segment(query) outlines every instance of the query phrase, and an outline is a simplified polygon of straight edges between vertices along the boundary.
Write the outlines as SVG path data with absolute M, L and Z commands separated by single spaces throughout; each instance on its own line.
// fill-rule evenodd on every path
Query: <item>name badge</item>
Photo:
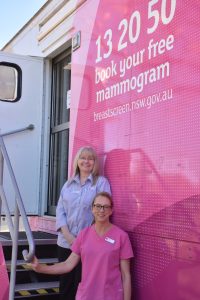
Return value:
M 114 242 L 116 241 L 108 237 L 106 237 L 105 240 L 106 241 L 112 244 L 116 243 Z

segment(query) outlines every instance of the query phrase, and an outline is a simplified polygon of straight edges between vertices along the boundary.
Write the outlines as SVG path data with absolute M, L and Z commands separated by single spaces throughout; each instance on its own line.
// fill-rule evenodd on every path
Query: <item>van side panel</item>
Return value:
M 99 1 L 87 1 L 77 13 L 74 22 L 75 32 L 81 31 L 81 46 L 73 52 L 72 63 L 71 121 L 72 125 L 70 140 L 71 158 L 79 147 L 88 144 L 96 148 L 101 158 L 101 165 L 111 184 L 114 201 L 113 221 L 124 229 L 129 232 L 135 254 L 133 273 L 133 288 L 134 298 L 140 300 L 156 300 L 199 299 L 200 295 L 199 279 L 200 269 L 200 147 L 199 137 L 200 127 L 199 117 L 200 113 L 199 90 L 200 59 L 198 42 L 200 37 L 199 25 L 200 15 L 200 5 L 198 1 L 164 1 L 110 1 L 103 0 Z

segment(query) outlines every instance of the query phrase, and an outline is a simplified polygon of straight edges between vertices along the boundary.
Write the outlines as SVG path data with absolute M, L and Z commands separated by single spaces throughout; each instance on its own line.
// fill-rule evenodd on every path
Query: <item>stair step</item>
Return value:
M 50 245 L 56 245 L 57 243 L 57 235 L 55 234 L 51 234 L 43 232 L 34 232 L 34 231 L 32 232 L 34 240 L 36 246 L 39 245 L 47 244 Z M 0 241 L 1 245 L 8 248 L 8 247 L 12 247 L 12 241 L 10 237 L 10 233 L 8 232 L 4 232 L 0 231 Z M 19 234 L 18 241 L 18 245 L 21 246 L 22 250 L 28 246 L 27 236 L 26 236 L 25 232 L 20 232 Z
M 58 288 L 59 286 L 59 281 L 54 281 L 50 282 L 37 282 L 25 284 L 17 284 L 15 287 L 15 291 L 25 291 L 29 290 L 27 291 L 42 289 L 49 289 Z
M 57 275 L 40 274 L 33 271 L 28 264 L 26 264 L 23 258 L 22 251 L 28 248 L 27 240 L 24 239 L 24 234 L 25 233 L 21 232 L 18 246 L 17 255 L 16 275 L 15 288 L 15 295 L 14 299 L 30 300 L 34 298 L 37 300 L 59 300 L 59 276 Z M 57 240 L 56 235 L 52 235 L 44 233 L 38 232 L 34 232 L 35 248 L 35 254 L 38 258 L 40 263 L 46 264 L 50 265 L 58 262 L 57 255 Z M 9 234 L 0 234 L 0 244 L 2 239 L 4 240 L 3 244 L 3 249 L 8 275 L 10 276 L 11 267 L 12 243 L 9 239 Z
M 59 282 L 57 281 L 53 281 L 55 282 L 42 282 L 23 284 L 17 284 L 15 287 L 15 299 L 27 299 L 36 298 L 37 300 L 42 299 L 54 299 L 54 300 L 58 299 L 59 293 Z
M 48 255 L 49 258 L 54 258 L 57 253 L 57 245 L 56 243 L 52 244 L 49 244 L 49 242 L 45 240 L 44 241 L 40 241 L 40 242 L 38 245 L 36 242 L 36 246 L 35 253 L 36 255 L 39 259 L 42 258 L 46 257 Z M 4 255 L 7 262 L 8 261 L 11 259 L 11 253 L 12 249 L 11 245 L 5 245 L 3 247 L 4 251 Z M 23 260 L 23 258 L 22 251 L 26 249 L 28 250 L 28 248 L 27 244 L 23 244 L 25 245 L 19 245 L 18 248 L 18 260 Z
M 57 275 L 53 275 L 43 274 L 37 273 L 31 270 L 27 271 L 17 271 L 16 276 L 16 284 L 18 284 L 22 283 L 26 284 L 30 282 L 49 282 L 58 280 L 59 277 Z
M 40 258 L 39 261 L 40 263 L 49 264 L 53 264 L 58 262 L 58 259 L 56 258 Z M 30 269 L 30 267 L 26 264 L 24 260 L 17 260 L 17 268 L 20 267 L 22 267 L 18 269 Z M 11 260 L 8 260 L 7 259 L 6 264 L 8 268 L 9 270 L 11 266 Z
M 32 282 L 41 282 L 54 281 L 58 280 L 58 275 L 53 275 L 43 274 L 37 273 L 32 270 L 28 264 L 25 264 L 23 260 L 19 260 L 17 261 L 16 272 L 16 284 Z M 39 262 L 44 264 L 51 265 L 56 262 L 58 262 L 58 259 L 56 258 L 42 258 L 44 259 L 39 259 Z M 8 274 L 10 277 L 11 265 L 11 261 L 7 262 L 6 262 Z

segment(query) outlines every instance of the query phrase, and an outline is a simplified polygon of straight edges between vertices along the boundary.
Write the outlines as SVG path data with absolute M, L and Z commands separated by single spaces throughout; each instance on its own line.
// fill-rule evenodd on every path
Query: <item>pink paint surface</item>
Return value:
M 0 300 L 8 300 L 9 298 L 9 283 L 7 271 L 6 267 L 5 262 L 3 251 L 1 244 L 0 245 L 0 283 L 1 281 L 0 288 Z
M 133 247 L 136 254 L 133 270 L 133 292 L 136 300 L 195 300 L 200 299 L 200 158 L 200 149 L 200 104 L 199 100 L 200 72 L 200 52 L 199 47 L 200 33 L 199 29 L 200 7 L 199 1 L 159 1 L 155 4 L 151 1 L 110 1 L 102 0 L 100 1 L 87 1 L 75 18 L 74 27 L 81 30 L 82 38 L 81 47 L 73 53 L 72 64 L 72 98 L 71 105 L 73 129 L 70 138 L 72 155 L 83 145 L 92 145 L 100 155 L 102 167 L 111 184 L 115 209 L 113 217 L 114 222 L 129 232 Z M 117 94 L 115 90 L 121 83 L 125 84 L 128 79 L 131 88 Z M 136 43 L 131 43 L 129 35 L 133 38 L 136 32 L 136 17 L 141 25 Z M 140 56 L 139 64 L 129 67 L 134 54 Z M 122 68 L 124 60 L 128 65 L 123 75 Z M 98 98 L 97 94 L 102 90 L 105 98 Z M 96 73 L 108 78 L 101 81 Z M 123 49 L 119 50 L 120 38 Z M 101 48 L 97 46 L 101 39 Z M 158 22 L 154 19 L 159 14 Z M 93 10 L 89 9 L 94 4 Z

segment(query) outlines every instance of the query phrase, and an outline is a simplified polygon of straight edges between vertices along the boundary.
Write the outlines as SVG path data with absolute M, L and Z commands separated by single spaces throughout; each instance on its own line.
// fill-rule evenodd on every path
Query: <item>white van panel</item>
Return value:
M 41 150 L 42 125 L 43 87 L 43 59 L 34 57 L 28 57 L 0 52 L 0 62 L 5 61 L 14 63 L 20 66 L 22 70 L 22 98 L 17 102 L 4 102 L 0 101 L 0 134 L 27 127 L 30 123 L 34 125 L 34 130 L 30 131 L 28 130 L 3 137 L 16 178 L 19 188 L 25 207 L 27 214 L 38 214 L 39 206 L 39 194 L 40 172 Z M 12 212 L 14 211 L 15 205 L 15 195 L 7 169 L 5 165 L 4 170 L 4 189 Z

